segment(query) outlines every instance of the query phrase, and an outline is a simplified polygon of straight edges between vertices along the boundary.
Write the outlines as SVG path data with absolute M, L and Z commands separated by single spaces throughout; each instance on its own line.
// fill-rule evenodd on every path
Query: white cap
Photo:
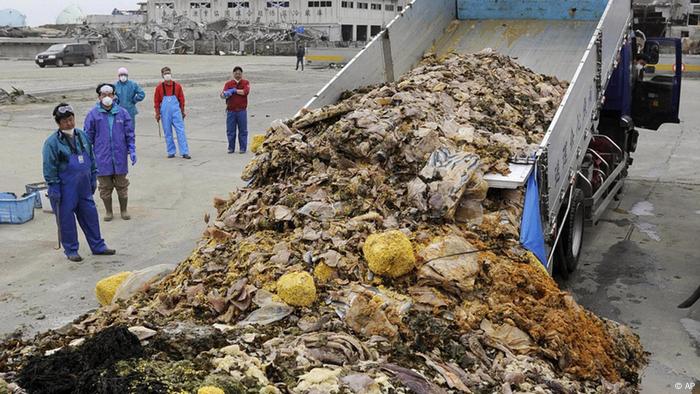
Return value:
M 122 67 L 118 69 L 118 75 L 127 75 L 129 74 L 127 68 L 123 67 Z
M 114 93 L 114 91 L 112 87 L 108 85 L 105 85 L 100 88 L 100 93 L 106 93 L 104 94 Z

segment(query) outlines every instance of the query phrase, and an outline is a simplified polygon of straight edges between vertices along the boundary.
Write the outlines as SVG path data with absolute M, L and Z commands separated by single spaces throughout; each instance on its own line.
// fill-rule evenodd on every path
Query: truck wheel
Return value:
M 575 271 L 578 265 L 578 261 L 582 250 L 585 216 L 584 218 L 584 192 L 578 188 L 573 191 L 573 195 L 571 205 L 568 216 L 563 224 L 563 228 L 557 248 L 555 269 L 559 272 L 564 279 L 567 279 L 569 274 Z
M 61 67 L 63 67 L 64 63 L 62 59 L 57 59 L 56 62 L 56 66 L 60 68 Z
M 40 64 L 39 66 L 40 68 L 44 68 L 46 66 L 44 64 Z

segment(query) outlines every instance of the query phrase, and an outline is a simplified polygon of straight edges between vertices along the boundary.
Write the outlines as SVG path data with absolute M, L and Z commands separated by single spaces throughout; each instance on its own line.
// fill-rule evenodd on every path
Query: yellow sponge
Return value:
M 205 386 L 198 389 L 197 394 L 225 394 L 224 390 L 214 386 Z
M 131 272 L 122 272 L 103 279 L 97 282 L 96 286 L 95 291 L 96 296 L 101 305 L 105 306 L 111 304 L 113 298 L 117 289 L 122 283 L 126 278 L 132 274 Z
M 256 135 L 252 137 L 251 149 L 253 153 L 257 153 L 265 140 L 265 135 Z
M 414 269 L 416 262 L 411 242 L 403 232 L 397 230 L 393 230 L 382 233 L 373 234 L 368 237 L 363 246 L 364 257 L 368 263 L 369 269 L 374 273 L 378 275 L 394 278 L 404 275 Z
M 277 282 L 277 295 L 286 303 L 293 306 L 301 306 L 303 307 L 312 305 L 316 298 L 316 287 L 312 276 L 306 272 L 291 272 L 293 273 L 288 273 L 279 278 Z

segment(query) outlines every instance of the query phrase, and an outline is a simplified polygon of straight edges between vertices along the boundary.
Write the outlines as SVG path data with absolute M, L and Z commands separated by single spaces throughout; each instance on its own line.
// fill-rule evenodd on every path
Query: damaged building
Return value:
M 286 1 L 242 0 L 227 1 L 219 0 L 200 1 L 182 0 L 148 0 L 147 5 L 148 20 L 159 23 L 174 16 L 185 16 L 197 22 L 209 23 L 223 19 L 230 19 L 240 24 L 285 25 L 290 27 L 311 28 L 324 32 L 324 39 L 331 41 L 366 41 L 375 35 L 401 11 L 408 0 L 377 0 L 355 1 L 328 0 L 324 1 L 290 0 Z

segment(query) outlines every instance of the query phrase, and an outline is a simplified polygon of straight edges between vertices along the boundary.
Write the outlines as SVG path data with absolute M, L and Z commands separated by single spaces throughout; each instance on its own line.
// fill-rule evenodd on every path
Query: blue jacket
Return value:
M 98 103 L 88 114 L 85 120 L 84 129 L 93 147 L 97 165 L 97 176 L 123 175 L 128 173 L 128 154 L 135 151 L 135 137 L 132 119 L 128 112 L 118 104 L 114 104 L 109 112 Z
M 73 152 L 67 138 L 58 130 L 47 138 L 44 144 L 42 153 L 43 159 L 43 172 L 44 178 L 47 184 L 61 184 L 59 172 L 63 171 L 68 164 L 70 156 Z M 76 149 L 77 153 L 87 152 L 92 161 L 91 175 L 94 176 L 97 170 L 93 148 L 85 132 L 76 128 L 74 132 L 76 144 Z
M 138 112 L 135 104 L 145 99 L 145 93 L 141 87 L 135 82 L 131 80 L 128 80 L 124 83 L 118 80 L 115 84 L 116 91 L 115 94 L 118 98 L 118 103 L 129 112 L 129 113 L 133 120 Z

